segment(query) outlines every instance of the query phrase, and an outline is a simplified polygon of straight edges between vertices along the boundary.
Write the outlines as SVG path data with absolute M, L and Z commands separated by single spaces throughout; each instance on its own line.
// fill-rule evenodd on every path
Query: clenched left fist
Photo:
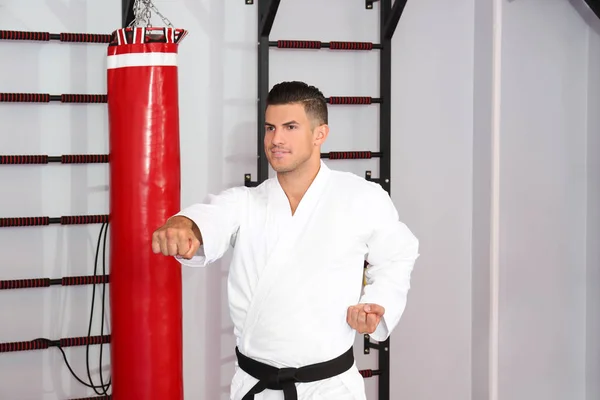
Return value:
M 359 305 L 349 306 L 347 313 L 347 323 L 360 334 L 371 334 L 375 331 L 385 312 L 385 310 L 382 306 L 375 304 L 357 304 Z

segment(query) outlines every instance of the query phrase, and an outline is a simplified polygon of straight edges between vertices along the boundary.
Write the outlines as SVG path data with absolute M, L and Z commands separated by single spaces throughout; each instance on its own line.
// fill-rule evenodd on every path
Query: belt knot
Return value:
M 273 382 L 277 389 L 281 389 L 281 385 L 292 382 L 297 382 L 298 380 L 296 374 L 299 368 L 280 368 L 275 375 L 274 373 L 275 382 Z

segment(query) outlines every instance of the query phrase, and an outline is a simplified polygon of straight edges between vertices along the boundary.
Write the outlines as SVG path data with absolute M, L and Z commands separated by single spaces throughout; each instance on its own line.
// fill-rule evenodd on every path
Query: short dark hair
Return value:
M 305 112 L 311 117 L 318 121 L 318 125 L 323 124 L 328 124 L 328 113 L 327 102 L 324 95 L 318 88 L 299 81 L 286 81 L 274 85 L 270 91 L 267 98 L 267 106 L 272 105 L 281 105 L 297 103 L 303 104 Z

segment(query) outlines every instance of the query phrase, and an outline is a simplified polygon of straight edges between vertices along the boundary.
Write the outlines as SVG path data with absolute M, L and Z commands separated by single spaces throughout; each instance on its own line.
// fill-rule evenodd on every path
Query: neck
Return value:
M 277 174 L 278 180 L 287 197 L 291 200 L 300 201 L 314 180 L 320 170 L 321 165 L 320 158 L 314 160 L 310 160 L 298 168 L 292 171 Z

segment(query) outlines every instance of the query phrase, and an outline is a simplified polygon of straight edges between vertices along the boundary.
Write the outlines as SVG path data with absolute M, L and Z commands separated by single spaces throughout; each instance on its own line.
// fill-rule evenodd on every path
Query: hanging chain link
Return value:
M 172 28 L 173 26 L 171 22 L 162 14 L 160 12 L 151 0 L 135 0 L 133 7 L 134 13 L 134 17 L 133 21 L 129 25 L 129 27 L 136 26 L 141 26 L 152 27 L 151 21 L 152 13 L 153 12 L 160 17 L 165 25 Z

